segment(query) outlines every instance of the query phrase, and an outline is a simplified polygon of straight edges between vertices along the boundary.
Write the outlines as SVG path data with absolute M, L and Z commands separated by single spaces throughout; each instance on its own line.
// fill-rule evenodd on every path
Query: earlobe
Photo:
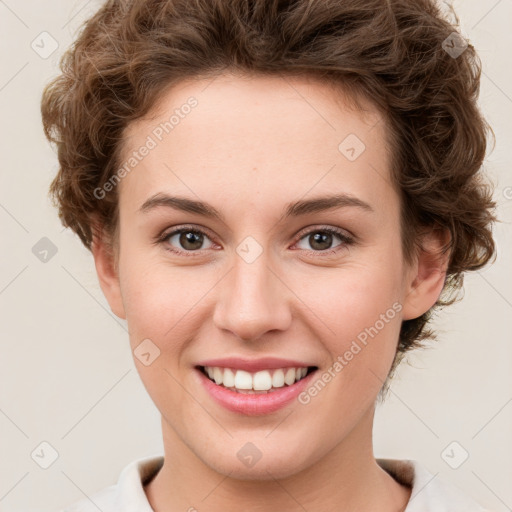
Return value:
M 121 293 L 119 276 L 112 249 L 105 239 L 101 230 L 96 229 L 91 246 L 91 250 L 94 258 L 96 270 L 101 288 L 108 302 L 113 313 L 120 318 L 126 319 L 125 311 Z
M 436 303 L 443 289 L 446 279 L 446 274 L 449 262 L 450 252 L 442 250 L 450 238 L 448 230 L 432 229 L 432 231 L 422 237 L 415 264 L 411 267 L 407 281 L 407 288 L 403 306 L 403 321 L 417 318 L 426 312 Z

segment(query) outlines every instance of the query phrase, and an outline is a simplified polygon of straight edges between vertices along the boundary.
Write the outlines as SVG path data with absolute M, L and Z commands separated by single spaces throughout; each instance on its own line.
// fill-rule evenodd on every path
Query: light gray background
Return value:
M 57 158 L 42 134 L 39 105 L 43 85 L 58 72 L 57 61 L 78 27 L 101 3 L 96 1 L 36 0 L 0 0 L 0 45 L 1 169 L 0 202 L 1 243 L 0 298 L 1 323 L 0 394 L 0 511 L 52 511 L 115 482 L 121 469 L 132 460 L 162 450 L 159 416 L 140 381 L 130 353 L 125 324 L 112 315 L 97 283 L 92 258 L 69 230 L 63 230 L 47 197 L 47 189 L 57 169 Z M 410 367 L 403 364 L 386 404 L 378 410 L 375 427 L 375 456 L 418 459 L 437 477 L 453 482 L 486 506 L 498 512 L 512 509 L 512 345 L 511 341 L 512 293 L 512 218 L 511 127 L 512 103 L 511 42 L 512 0 L 462 0 L 454 3 L 462 21 L 461 32 L 475 45 L 483 61 L 481 107 L 495 131 L 498 144 L 485 163 L 495 185 L 501 223 L 495 229 L 499 255 L 494 265 L 466 277 L 464 301 L 439 313 L 436 324 L 440 330 L 440 340 L 430 349 L 410 357 Z M 48 469 L 42 469 L 30 456 L 43 440 L 51 444 L 60 456 Z M 30 45 L 45 30 L 58 42 L 59 48 L 48 58 L 42 58 Z M 48 237 L 59 251 L 44 264 L 32 253 L 32 248 L 42 237 Z M 453 440 L 461 445 L 448 453 L 455 462 L 466 450 L 470 457 L 457 469 L 452 469 L 440 454 Z

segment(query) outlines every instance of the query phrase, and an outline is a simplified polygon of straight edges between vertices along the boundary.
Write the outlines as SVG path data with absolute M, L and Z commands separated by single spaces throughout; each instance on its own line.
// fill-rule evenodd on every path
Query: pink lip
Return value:
M 307 367 L 315 365 L 304 363 L 299 361 L 269 357 L 251 360 L 235 357 L 229 357 L 227 358 L 206 360 L 198 362 L 196 366 L 220 367 L 244 370 L 250 372 L 255 372 L 263 370 L 286 368 L 292 367 L 297 368 Z
M 230 411 L 250 416 L 254 416 L 268 414 L 272 413 L 284 407 L 293 401 L 309 384 L 316 371 L 310 373 L 297 382 L 289 386 L 287 385 L 274 391 L 264 394 L 246 394 L 236 392 L 216 384 L 207 377 L 200 368 L 195 370 L 201 383 L 212 398 L 218 403 Z

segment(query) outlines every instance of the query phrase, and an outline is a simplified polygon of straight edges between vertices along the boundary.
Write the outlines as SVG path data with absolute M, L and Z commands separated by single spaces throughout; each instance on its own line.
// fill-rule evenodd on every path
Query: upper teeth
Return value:
M 214 380 L 216 384 L 231 388 L 233 387 L 242 390 L 249 390 L 262 391 L 269 390 L 273 387 L 276 388 L 283 387 L 284 384 L 291 385 L 305 376 L 307 372 L 307 367 L 297 368 L 289 368 L 270 370 L 265 370 L 252 373 L 242 370 L 234 370 L 229 368 L 213 367 L 204 367 L 206 372 L 210 378 Z

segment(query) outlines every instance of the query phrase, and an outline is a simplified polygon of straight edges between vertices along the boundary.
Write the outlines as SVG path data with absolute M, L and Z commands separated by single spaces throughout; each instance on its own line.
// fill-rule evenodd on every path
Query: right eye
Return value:
M 205 239 L 209 239 L 205 232 L 196 228 L 182 227 L 165 233 L 159 240 L 159 242 L 163 243 L 165 248 L 170 251 L 178 254 L 182 254 L 186 256 L 192 256 L 195 254 L 186 254 L 200 251 Z M 212 248 L 210 246 L 206 248 Z

